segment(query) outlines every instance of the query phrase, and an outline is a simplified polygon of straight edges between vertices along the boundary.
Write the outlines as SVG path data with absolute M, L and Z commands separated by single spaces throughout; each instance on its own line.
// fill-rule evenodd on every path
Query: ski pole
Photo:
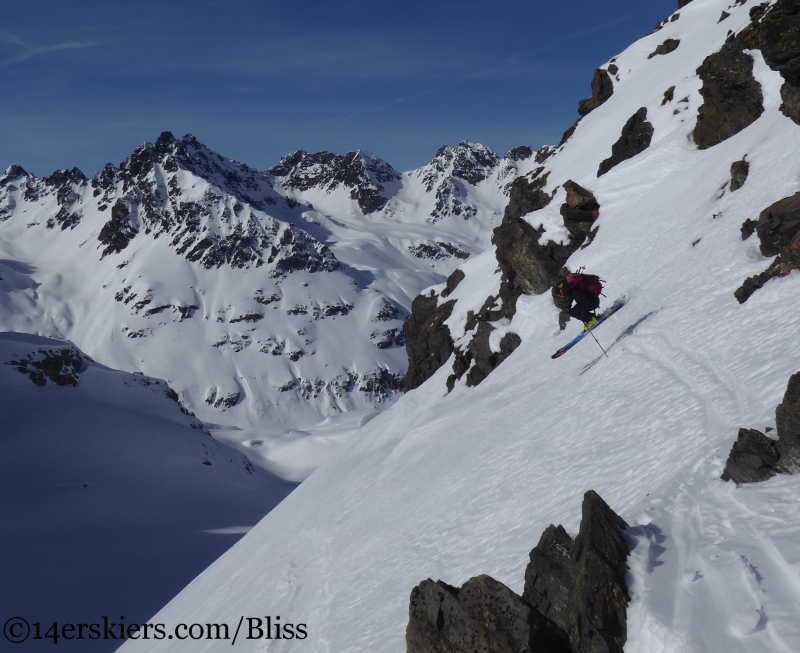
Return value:
M 608 356 L 608 355 L 606 351 L 599 342 L 592 332 L 590 331 L 589 333 L 601 349 L 605 355 L 607 358 Z

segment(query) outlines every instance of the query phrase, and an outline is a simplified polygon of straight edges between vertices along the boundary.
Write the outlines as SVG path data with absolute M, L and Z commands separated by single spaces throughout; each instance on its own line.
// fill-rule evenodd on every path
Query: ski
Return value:
M 582 332 L 550 357 L 554 359 L 563 355 L 600 325 L 624 306 L 627 300 L 622 298 L 617 300 L 600 315 L 597 321 L 590 329 Z

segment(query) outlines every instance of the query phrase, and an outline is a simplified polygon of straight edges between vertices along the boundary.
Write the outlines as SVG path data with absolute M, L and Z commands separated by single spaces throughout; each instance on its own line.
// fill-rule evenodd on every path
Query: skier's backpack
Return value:
M 571 273 L 566 276 L 565 281 L 570 288 L 583 290 L 595 297 L 599 297 L 603 288 L 602 283 L 598 276 L 590 274 L 576 273 Z

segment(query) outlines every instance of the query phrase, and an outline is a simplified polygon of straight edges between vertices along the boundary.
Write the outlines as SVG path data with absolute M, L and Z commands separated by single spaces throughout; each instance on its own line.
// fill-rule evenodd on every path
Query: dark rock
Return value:
M 538 149 L 534 156 L 534 161 L 538 164 L 542 164 L 558 151 L 556 147 L 549 145 L 544 145 Z
M 766 208 L 759 216 L 756 227 L 756 231 L 760 240 L 760 250 L 766 256 L 774 256 L 780 253 L 782 249 L 792 243 L 800 230 L 800 192 L 789 197 L 782 199 Z
M 800 472 L 800 371 L 790 377 L 782 403 L 776 407 L 776 423 L 778 439 L 777 445 L 780 458 L 777 467 L 781 472 L 795 474 Z
M 559 148 L 567 142 L 571 138 L 575 131 L 582 117 L 574 122 L 573 125 L 566 130 L 562 136 L 557 147 Z M 580 110 L 580 103 L 579 105 L 579 112 Z
M 113 253 L 117 253 L 125 249 L 133 238 L 137 235 L 138 231 L 128 220 L 130 213 L 129 209 L 123 204 L 121 200 L 117 200 L 111 211 L 111 218 L 103 227 L 98 236 L 98 241 L 105 247 L 102 253 L 101 259 L 107 255 Z
M 731 175 L 731 179 L 729 187 L 732 193 L 733 192 L 739 189 L 744 185 L 749 173 L 749 164 L 744 156 L 742 160 L 732 163 L 730 169 Z
M 612 147 L 612 156 L 601 163 L 598 170 L 597 177 L 602 176 L 618 164 L 635 156 L 647 149 L 651 142 L 654 131 L 653 127 L 647 120 L 647 109 L 643 106 L 628 120 L 622 130 L 620 138 Z
M 460 588 L 455 588 L 440 581 L 425 580 L 412 590 L 409 611 L 409 620 L 406 632 L 407 653 L 568 653 L 569 646 L 564 635 L 549 622 L 534 611 L 517 595 L 501 583 L 487 576 L 479 576 L 469 580 Z
M 777 474 L 775 466 L 779 458 L 778 443 L 757 430 L 743 428 L 739 430 L 738 435 L 729 455 L 721 478 L 725 481 L 732 480 L 737 483 L 747 483 L 758 482 L 769 479 Z
M 550 525 L 543 533 L 538 544 L 530 553 L 530 561 L 526 569 L 524 590 L 522 598 L 541 614 L 549 619 L 565 632 L 569 630 L 569 602 L 575 571 L 575 566 L 570 555 L 574 542 L 561 526 Z
M 734 296 L 740 304 L 745 302 L 758 290 L 766 284 L 771 279 L 777 276 L 781 276 L 780 272 L 781 270 L 780 263 L 776 260 L 763 272 L 747 278 L 739 288 L 734 292 Z
M 417 258 L 423 259 L 442 260 L 450 258 L 465 259 L 469 258 L 469 253 L 456 245 L 443 241 L 437 241 L 433 244 L 425 243 L 408 247 L 408 251 Z
M 749 278 L 733 293 L 741 304 L 772 278 L 787 276 L 791 271 L 800 269 L 800 192 L 773 204 L 762 212 L 755 224 L 755 230 L 758 234 L 762 255 L 777 257 L 764 272 Z M 752 220 L 747 220 L 742 227 L 743 239 L 752 234 Z
M 494 230 L 492 240 L 496 247 L 496 254 L 503 276 L 503 286 L 500 293 L 504 295 L 504 304 L 515 304 L 518 294 L 542 294 L 551 287 L 565 261 L 574 250 L 567 246 L 550 242 L 545 245 L 538 244 L 544 230 L 535 230 L 522 217 L 530 213 L 541 209 L 549 204 L 552 198 L 544 190 L 548 174 L 541 175 L 542 170 L 538 169 L 531 177 L 520 177 L 513 182 L 509 200 L 502 223 Z
M 593 491 L 588 491 L 584 497 L 580 530 L 573 545 L 572 558 L 575 565 L 575 575 L 570 598 L 569 619 L 570 627 L 568 631 L 573 651 L 579 653 L 601 651 L 611 653 L 622 653 L 627 634 L 626 627 L 626 610 L 629 599 L 625 579 L 628 548 L 620 532 L 629 526 Z
M 595 71 L 591 84 L 591 88 L 592 94 L 590 98 L 579 102 L 578 111 L 579 115 L 584 116 L 603 104 L 612 96 L 614 91 L 613 82 L 607 70 L 599 68 Z
M 405 376 L 405 391 L 407 392 L 418 387 L 434 374 L 448 359 L 453 352 L 454 344 L 448 327 L 443 324 L 450 316 L 456 300 L 451 300 L 438 307 L 438 298 L 432 291 L 429 296 L 423 295 L 417 296 L 412 303 L 411 314 L 403 325 L 409 362 L 408 370 Z
M 680 43 L 680 39 L 666 39 L 663 43 L 658 46 L 653 52 L 648 55 L 648 59 L 654 58 L 655 56 L 668 54 L 674 51 L 679 47 Z
M 752 219 L 748 218 L 743 223 L 741 228 L 742 240 L 746 240 L 752 236 L 756 229 L 757 221 Z
M 447 383 L 448 390 L 452 390 L 456 380 L 460 379 L 466 371 L 467 374 L 466 386 L 470 387 L 478 385 L 516 349 L 521 343 L 521 339 L 517 334 L 509 332 L 504 334 L 499 344 L 499 352 L 492 351 L 489 342 L 491 334 L 496 328 L 487 321 L 482 321 L 478 323 L 476 332 L 465 349 L 457 348 L 455 352 L 455 359 L 453 367 L 454 374 L 449 377 Z
M 13 163 L 0 178 L 0 189 L 12 182 L 27 176 L 29 174 L 20 166 Z
M 446 281 L 445 288 L 440 295 L 443 297 L 448 297 L 456 288 L 465 277 L 465 273 L 459 268 L 454 271 L 448 278 Z
M 483 653 L 513 651 L 524 653 L 621 653 L 626 639 L 626 609 L 629 599 L 625 583 L 627 546 L 620 533 L 628 525 L 594 492 L 589 490 L 584 497 L 580 530 L 574 542 L 561 526 L 549 526 L 532 552 L 525 576 L 525 591 L 521 598 L 500 583 L 486 576 L 472 578 L 459 589 L 440 581 L 425 580 L 412 590 L 406 639 L 408 653 Z
M 730 15 L 728 12 L 724 11 L 722 11 L 722 12 L 719 19 L 718 18 L 718 23 L 719 23 L 728 18 Z
M 612 75 L 616 76 L 619 70 L 617 65 L 613 63 L 610 63 L 607 68 L 608 72 Z
M 751 9 L 751 18 L 758 22 L 746 36 L 751 46 L 759 48 L 771 69 L 780 72 L 784 80 L 781 90 L 782 101 L 781 111 L 795 122 L 800 124 L 800 4 L 797 0 L 778 0 L 765 15 L 766 6 L 760 5 Z M 760 10 L 753 16 L 753 10 Z
M 703 82 L 700 93 L 705 102 L 699 107 L 694 134 L 694 139 L 699 149 L 707 149 L 727 139 L 741 131 L 754 122 L 763 112 L 763 97 L 761 87 L 753 76 L 753 57 L 743 52 L 746 47 L 743 38 L 737 38 L 724 44 L 720 51 L 708 56 L 696 71 Z
M 663 99 L 661 104 L 663 106 L 670 102 L 674 99 L 674 94 L 675 86 L 671 86 L 671 87 L 667 89 L 664 93 Z
M 567 192 L 565 202 L 560 209 L 560 213 L 564 221 L 565 226 L 569 232 L 575 244 L 580 245 L 590 236 L 592 225 L 599 216 L 599 204 L 592 193 L 569 179 L 563 186 Z
M 33 383 L 38 386 L 45 386 L 48 380 L 60 386 L 76 386 L 85 361 L 92 361 L 88 357 L 81 353 L 73 346 L 57 349 L 41 349 L 20 360 L 13 360 L 5 363 L 12 366 L 22 374 L 26 374 Z
M 370 337 L 374 344 L 380 349 L 388 349 L 394 347 L 401 347 L 405 345 L 405 336 L 401 329 L 397 328 L 393 328 L 380 332 L 373 332 Z
M 684 7 L 689 4 L 693 0 L 678 0 L 678 9 L 680 9 Z
M 527 146 L 518 146 L 508 151 L 504 156 L 504 158 L 514 161 L 520 161 L 525 160 L 531 157 L 534 153 L 531 147 Z

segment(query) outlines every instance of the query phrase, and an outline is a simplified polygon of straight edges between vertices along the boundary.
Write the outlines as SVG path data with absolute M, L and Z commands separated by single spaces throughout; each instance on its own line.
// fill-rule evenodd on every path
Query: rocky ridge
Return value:
M 492 651 L 499 653 L 622 653 L 626 638 L 626 615 L 629 598 L 625 580 L 628 547 L 621 533 L 629 527 L 595 492 L 589 491 L 584 496 L 580 529 L 574 541 L 561 526 L 549 526 L 530 555 L 530 561 L 526 569 L 524 591 L 521 597 L 501 583 L 486 575 L 476 576 L 457 588 L 440 581 L 425 580 L 412 590 L 406 634 L 407 653 L 433 653 L 443 651 L 465 653 Z

